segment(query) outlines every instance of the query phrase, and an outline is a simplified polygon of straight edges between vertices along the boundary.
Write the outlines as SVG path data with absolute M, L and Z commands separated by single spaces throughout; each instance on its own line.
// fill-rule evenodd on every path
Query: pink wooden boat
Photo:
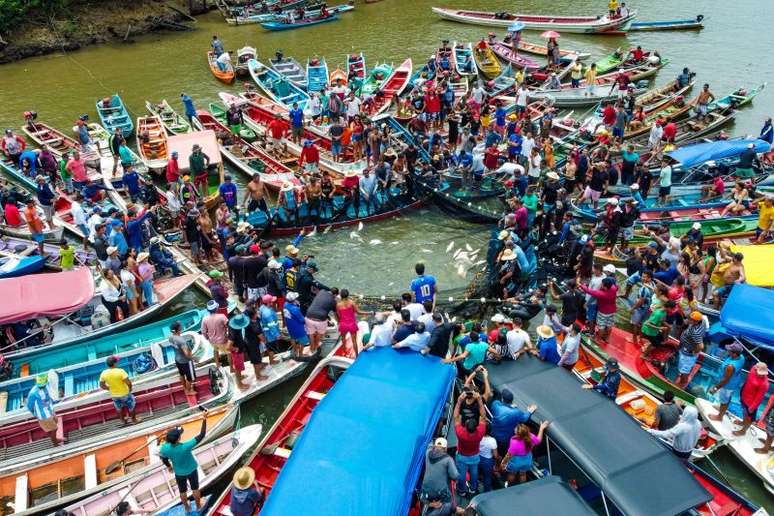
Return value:
M 397 97 L 401 94 L 408 84 L 412 73 L 413 65 L 411 58 L 407 58 L 401 65 L 396 68 L 388 78 L 381 86 L 373 98 L 373 102 L 367 110 L 369 116 L 375 116 L 385 111 L 391 105 L 393 98 Z
M 533 60 L 522 56 L 509 45 L 497 41 L 490 42 L 490 46 L 495 54 L 502 60 L 520 68 L 533 69 L 541 68 L 539 64 Z

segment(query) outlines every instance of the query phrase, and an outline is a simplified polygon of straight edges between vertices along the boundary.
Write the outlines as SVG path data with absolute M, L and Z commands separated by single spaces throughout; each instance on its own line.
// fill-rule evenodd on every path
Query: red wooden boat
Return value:
M 706 220 L 720 219 L 722 210 L 711 208 L 681 208 L 679 209 L 660 211 L 648 211 L 640 213 L 639 221 L 643 223 L 666 223 L 690 221 L 695 221 L 700 222 Z M 751 206 L 751 211 L 755 211 L 754 206 Z
M 440 73 L 443 71 L 448 71 L 451 75 L 456 69 L 456 58 L 452 46 L 443 47 L 443 46 L 437 49 L 435 53 L 435 68 L 436 72 Z
M 393 100 L 401 94 L 408 84 L 412 73 L 413 65 L 411 58 L 407 58 L 401 65 L 394 69 L 392 73 L 382 85 L 373 97 L 373 103 L 369 105 L 366 111 L 369 116 L 375 116 L 385 111 L 391 104 Z
M 194 123 L 204 130 L 213 130 L 218 136 L 218 142 L 221 154 L 237 168 L 251 179 L 256 174 L 260 175 L 262 181 L 273 190 L 278 191 L 284 181 L 289 181 L 294 184 L 301 184 L 292 170 L 263 151 L 249 143 L 238 135 L 232 133 L 229 129 L 206 110 L 198 110 Z M 261 172 L 251 164 L 258 160 L 265 166 Z M 225 137 L 229 140 L 224 142 Z
M 522 56 L 509 45 L 502 42 L 489 40 L 489 44 L 493 51 L 500 59 L 517 67 L 529 70 L 541 68 L 539 64 L 533 60 Z
M 264 500 L 268 497 L 282 468 L 291 454 L 293 444 L 303 430 L 316 406 L 335 383 L 336 371 L 348 368 L 353 361 L 342 356 L 345 352 L 340 343 L 332 355 L 319 363 L 271 428 L 259 443 L 254 453 L 244 464 L 255 471 L 255 480 L 265 492 Z M 230 498 L 231 484 L 212 506 L 211 515 L 230 516 Z
M 696 480 L 714 497 L 706 504 L 695 509 L 699 514 L 709 516 L 727 515 L 730 516 L 748 516 L 756 513 L 759 509 L 738 493 L 718 479 L 694 464 L 689 462 L 687 466 Z

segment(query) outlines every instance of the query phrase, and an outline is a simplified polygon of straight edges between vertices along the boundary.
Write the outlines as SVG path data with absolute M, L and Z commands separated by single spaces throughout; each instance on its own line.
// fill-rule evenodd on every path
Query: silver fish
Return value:
M 452 243 L 451 241 L 447 247 L 445 252 L 448 253 L 453 249 L 455 243 L 453 240 Z
M 379 245 L 383 243 L 381 240 L 375 239 L 373 239 L 369 241 L 370 246 L 371 245 Z

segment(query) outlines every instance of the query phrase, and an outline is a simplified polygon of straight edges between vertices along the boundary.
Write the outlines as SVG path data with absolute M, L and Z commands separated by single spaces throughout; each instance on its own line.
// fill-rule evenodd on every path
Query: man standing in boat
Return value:
M 206 198 L 208 194 L 208 168 L 210 165 L 211 161 L 209 156 L 203 152 L 201 146 L 198 144 L 194 144 L 192 148 L 192 152 L 189 158 L 189 173 L 194 176 L 194 187 L 198 192 L 200 190 L 202 198 Z
M 124 424 L 130 424 L 129 417 L 131 417 L 131 422 L 136 423 L 140 422 L 136 415 L 135 407 L 136 403 L 135 398 L 132 393 L 132 383 L 126 371 L 117 366 L 119 359 L 115 356 L 110 356 L 106 360 L 107 369 L 103 370 L 99 378 L 99 384 L 101 389 L 109 391 L 115 407 Z M 123 413 L 125 408 L 127 416 Z
M 697 98 L 696 103 L 697 105 L 698 117 L 703 120 L 708 116 L 709 108 L 709 103 L 717 99 L 716 98 L 709 88 L 709 84 L 704 84 L 702 90 Z
M 48 373 L 41 373 L 36 378 L 36 383 L 29 392 L 27 397 L 26 404 L 27 409 L 31 412 L 38 421 L 39 425 L 49 436 L 54 446 L 58 446 L 67 442 L 65 439 L 59 439 L 57 435 L 58 425 L 55 415 L 54 406 L 56 402 L 51 395 L 48 386 Z
M 202 507 L 201 495 L 199 489 L 198 464 L 192 450 L 205 438 L 207 421 L 207 410 L 203 408 L 202 424 L 199 434 L 192 439 L 181 443 L 180 439 L 183 433 L 183 429 L 179 427 L 168 430 L 166 437 L 166 442 L 161 446 L 159 454 L 162 461 L 174 474 L 179 491 L 180 499 L 186 514 L 192 512 L 188 498 L 188 488 L 190 485 L 197 513 Z

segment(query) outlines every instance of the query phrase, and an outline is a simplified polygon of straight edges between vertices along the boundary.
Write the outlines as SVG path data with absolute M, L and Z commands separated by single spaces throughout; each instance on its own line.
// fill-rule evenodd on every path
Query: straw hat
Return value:
M 292 244 L 288 244 L 285 249 L 286 249 L 286 253 L 291 256 L 295 256 L 299 253 L 299 249 Z
M 536 329 L 537 334 L 542 338 L 546 339 L 554 337 L 555 335 L 554 331 L 549 327 L 544 325 L 539 325 Z
M 236 230 L 237 233 L 243 233 L 247 231 L 249 229 L 250 225 L 247 221 L 242 221 L 238 223 Z
M 766 363 L 764 362 L 759 362 L 754 366 L 754 370 L 757 375 L 762 376 L 767 376 L 768 374 L 768 367 Z
M 551 171 L 546 174 L 546 177 L 551 180 L 559 180 L 560 178 L 559 176 L 556 172 L 552 171 Z
M 250 467 L 246 466 L 238 469 L 235 473 L 233 477 L 233 482 L 236 488 L 243 490 L 247 489 L 253 485 L 255 480 L 255 474 L 254 470 Z
M 513 250 L 509 249 L 506 249 L 502 254 L 500 258 L 500 261 L 510 261 L 516 258 L 516 255 Z
M 349 170 L 345 173 L 345 177 L 349 178 L 354 177 L 358 174 L 353 170 Z
M 149 257 L 150 256 L 148 252 L 140 252 L 137 258 L 138 263 L 139 262 L 141 262 L 147 260 Z
M 501 230 L 501 231 L 498 236 L 498 240 L 505 240 L 509 238 L 510 236 L 510 232 L 507 230 Z

